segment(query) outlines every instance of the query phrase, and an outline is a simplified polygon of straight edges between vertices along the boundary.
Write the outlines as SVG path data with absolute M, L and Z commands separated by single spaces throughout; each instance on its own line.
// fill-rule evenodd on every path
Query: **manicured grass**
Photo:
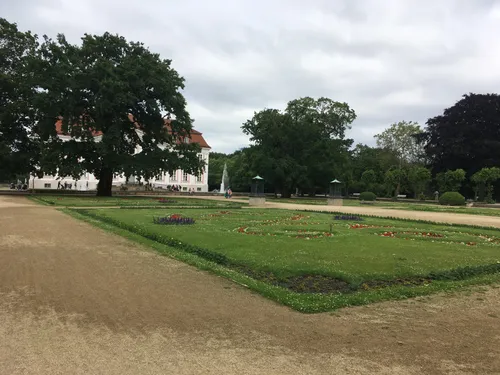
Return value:
M 73 211 L 75 215 L 149 245 L 161 252 L 223 275 L 246 285 L 262 294 L 301 311 L 314 312 L 331 310 L 339 307 L 387 299 L 402 298 L 455 288 L 467 284 L 500 280 L 500 232 L 495 230 L 373 218 L 361 220 L 335 220 L 332 214 L 295 212 L 282 210 L 236 210 L 222 211 L 194 209 L 157 210 L 153 209 L 132 210 L 94 209 Z M 162 225 L 153 223 L 153 218 L 171 214 L 194 218 L 195 225 Z
M 416 211 L 439 212 L 455 213 L 492 216 L 500 216 L 500 209 L 491 208 L 467 207 L 459 207 L 441 206 L 437 204 L 427 203 L 415 203 L 400 201 L 394 202 L 382 201 L 378 201 L 368 204 L 362 204 L 359 200 L 353 199 L 346 199 L 342 202 L 344 206 L 357 206 L 376 207 L 390 209 L 395 209 Z M 289 199 L 283 198 L 268 198 L 269 202 L 311 205 L 326 205 L 327 201 L 326 198 L 307 199 L 308 198 L 293 198 Z
M 235 202 L 207 200 L 194 198 L 164 197 L 119 196 L 111 197 L 81 196 L 79 197 L 59 195 L 35 195 L 30 198 L 35 201 L 42 204 L 67 207 L 111 207 L 115 206 L 120 207 L 149 207 L 162 208 L 187 206 L 192 207 L 238 207 L 244 204 Z

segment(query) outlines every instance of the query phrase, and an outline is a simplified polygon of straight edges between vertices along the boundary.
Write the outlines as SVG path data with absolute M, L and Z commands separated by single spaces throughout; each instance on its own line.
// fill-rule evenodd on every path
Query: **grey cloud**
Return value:
M 122 34 L 130 40 L 141 41 L 163 57 L 173 59 L 173 65 L 186 80 L 185 93 L 196 128 L 202 132 L 215 151 L 231 151 L 248 144 L 248 138 L 242 134 L 240 126 L 252 113 L 266 107 L 284 107 L 289 100 L 305 96 L 326 96 L 339 101 L 346 101 L 359 115 L 348 135 L 358 142 L 373 144 L 373 135 L 392 123 L 401 120 L 418 121 L 423 125 L 428 118 L 439 114 L 469 92 L 493 92 L 500 86 L 500 74 L 496 67 L 500 62 L 500 51 L 496 36 L 500 33 L 500 20 L 489 16 L 490 9 L 500 2 L 493 0 L 383 0 L 311 0 L 307 2 L 300 0 L 214 0 L 207 2 L 196 0 L 143 0 L 139 2 L 128 0 L 81 1 L 61 0 L 3 0 L 0 4 L 0 14 L 25 29 L 52 36 L 61 31 L 75 44 L 84 33 L 101 33 L 105 31 Z

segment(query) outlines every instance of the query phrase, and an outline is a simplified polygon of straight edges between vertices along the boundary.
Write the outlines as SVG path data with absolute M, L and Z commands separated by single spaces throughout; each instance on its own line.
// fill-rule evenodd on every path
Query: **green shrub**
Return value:
M 465 205 L 465 200 L 464 196 L 457 192 L 446 192 L 440 196 L 439 201 L 440 204 L 443 205 L 458 206 Z
M 362 192 L 359 197 L 360 200 L 363 201 L 375 201 L 376 199 L 376 195 L 372 192 Z

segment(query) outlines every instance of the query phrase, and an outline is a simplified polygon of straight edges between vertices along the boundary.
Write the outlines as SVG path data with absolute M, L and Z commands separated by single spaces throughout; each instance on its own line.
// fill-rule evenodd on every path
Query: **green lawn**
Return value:
M 147 209 L 136 210 L 92 209 L 72 213 L 139 241 L 147 243 L 159 251 L 233 279 L 267 296 L 298 310 L 310 312 L 325 311 L 348 305 L 367 303 L 392 298 L 402 298 L 454 288 L 468 283 L 489 282 L 500 278 L 500 231 L 495 230 L 373 218 L 365 218 L 361 221 L 347 220 L 335 220 L 332 214 L 297 212 L 282 210 L 248 210 L 244 209 L 224 211 L 200 209 L 175 209 L 169 210 Z M 175 214 L 196 219 L 195 225 L 161 225 L 153 223 L 153 218 L 166 216 Z
M 343 202 L 344 206 L 358 206 L 377 207 L 389 209 L 396 209 L 416 211 L 441 212 L 456 213 L 491 216 L 500 216 L 500 209 L 490 208 L 476 208 L 441 206 L 437 204 L 427 203 L 413 203 L 401 201 L 395 202 L 381 201 L 377 201 L 372 204 L 362 204 L 359 200 L 353 199 L 345 199 Z M 268 198 L 269 202 L 284 203 L 314 205 L 326 205 L 327 201 L 326 198 L 309 199 L 305 198 L 293 198 L 289 199 L 277 198 Z
M 242 203 L 226 201 L 218 201 L 193 198 L 165 197 L 118 196 L 110 197 L 97 197 L 95 196 L 81 197 L 58 195 L 35 195 L 30 198 L 39 203 L 50 205 L 68 207 L 110 207 L 114 206 L 125 207 L 171 207 L 187 206 L 194 207 L 239 207 Z

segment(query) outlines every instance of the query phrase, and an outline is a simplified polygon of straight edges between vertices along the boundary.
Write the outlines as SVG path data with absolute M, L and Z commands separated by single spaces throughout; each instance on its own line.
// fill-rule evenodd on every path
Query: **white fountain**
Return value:
M 220 188 L 219 193 L 224 194 L 226 190 L 228 181 L 227 163 L 225 163 L 224 166 Z

